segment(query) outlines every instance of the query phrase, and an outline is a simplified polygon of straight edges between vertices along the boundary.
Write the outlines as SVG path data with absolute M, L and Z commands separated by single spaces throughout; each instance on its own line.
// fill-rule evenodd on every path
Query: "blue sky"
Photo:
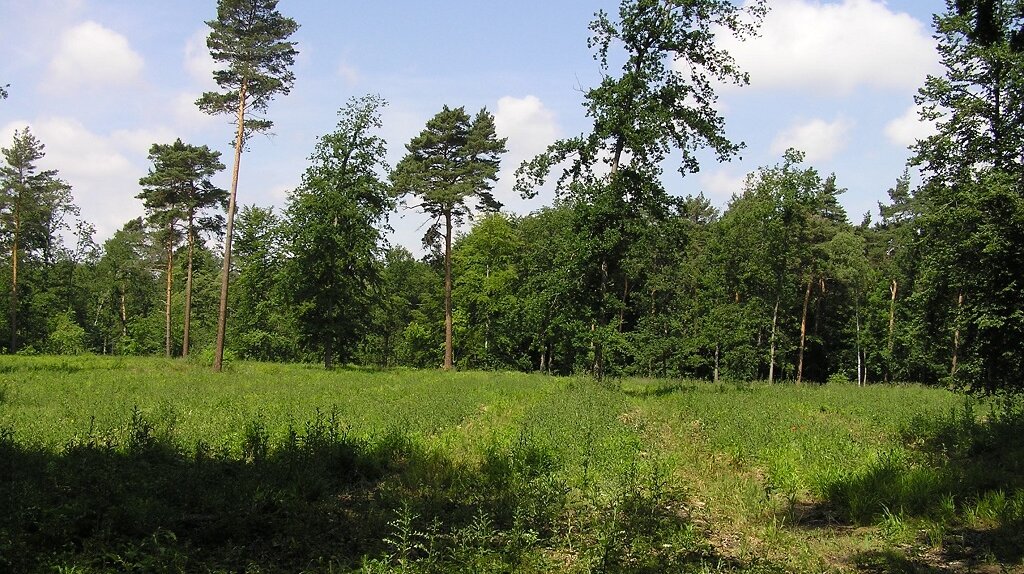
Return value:
M 377 93 L 389 101 L 383 120 L 391 165 L 401 158 L 405 145 L 443 105 L 490 109 L 509 145 L 496 195 L 514 212 L 525 213 L 551 202 L 550 191 L 526 202 L 510 192 L 514 167 L 555 139 L 587 131 L 581 91 L 598 83 L 599 69 L 587 47 L 587 25 L 596 10 L 617 11 L 617 3 L 606 0 L 413 2 L 409 1 L 281 0 L 278 9 L 300 23 L 294 90 L 272 102 L 268 117 L 275 121 L 274 136 L 256 138 L 242 160 L 239 203 L 283 207 L 287 192 L 298 184 L 317 136 L 333 130 L 337 111 L 350 96 Z M 57 169 L 73 188 L 84 218 L 96 224 L 100 241 L 142 211 L 137 181 L 147 172 L 149 145 L 181 139 L 221 150 L 228 165 L 233 131 L 229 118 L 203 116 L 192 103 L 201 92 L 213 88 L 204 21 L 215 17 L 215 1 L 141 2 L 137 0 L 0 0 L 0 84 L 10 84 L 9 99 L 0 101 L 0 146 L 9 147 L 14 130 L 28 126 L 47 147 L 44 167 Z M 850 190 L 840 198 L 855 223 L 878 203 L 904 169 L 910 143 L 930 129 L 916 120 L 912 98 L 928 73 L 940 73 L 931 30 L 931 13 L 945 9 L 942 0 L 770 0 L 771 12 L 758 38 L 740 44 L 722 40 L 752 77 L 751 87 L 722 89 L 721 105 L 730 138 L 747 143 L 742 160 L 720 166 L 709 157 L 699 173 L 684 178 L 666 169 L 668 189 L 681 195 L 702 192 L 721 208 L 741 188 L 744 176 L 759 166 L 776 164 L 787 146 L 805 150 L 810 164 L 824 173 L 836 172 L 839 185 Z M 390 241 L 418 251 L 425 215 L 402 210 L 391 219 L 396 231 Z M 216 182 L 228 186 L 227 170 Z

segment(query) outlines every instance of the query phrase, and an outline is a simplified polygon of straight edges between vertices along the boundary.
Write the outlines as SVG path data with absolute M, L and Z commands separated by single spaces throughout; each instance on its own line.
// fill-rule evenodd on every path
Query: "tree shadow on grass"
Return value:
M 909 518 L 925 530 L 919 543 L 941 548 L 922 559 L 908 562 L 924 568 L 930 564 L 947 568 L 949 564 L 978 564 L 992 561 L 1004 565 L 1021 565 L 1024 560 L 1024 402 L 1019 399 L 1002 403 L 985 417 L 977 417 L 970 401 L 962 408 L 940 417 L 919 417 L 903 432 L 907 450 L 884 453 L 863 472 L 848 476 L 827 486 L 825 505 L 834 509 L 844 521 L 853 524 L 899 524 Z
M 712 571 L 777 571 L 768 565 L 741 563 L 719 556 L 682 510 L 687 504 L 683 495 L 642 477 L 623 481 L 612 496 L 591 498 L 567 486 L 554 452 L 531 441 L 526 433 L 508 443 L 494 442 L 470 460 L 458 460 L 397 428 L 373 437 L 351 437 L 334 415 L 323 413 L 274 443 L 257 419 L 241 428 L 240 449 L 218 449 L 202 442 L 187 450 L 165 438 L 136 410 L 124 428 L 108 432 L 92 432 L 57 452 L 18 444 L 10 430 L 0 432 L 0 572 L 339 572 L 359 570 L 367 572 L 511 572 L 589 570 L 628 573 L 692 570 L 707 564 Z

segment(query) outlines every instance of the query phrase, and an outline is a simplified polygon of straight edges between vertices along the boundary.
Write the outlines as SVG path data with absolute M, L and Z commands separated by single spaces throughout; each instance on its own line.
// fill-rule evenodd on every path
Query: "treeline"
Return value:
M 535 370 L 563 374 L 600 369 L 604 374 L 818 380 L 837 376 L 851 381 L 938 380 L 950 373 L 956 351 L 955 298 L 943 308 L 928 308 L 915 294 L 920 281 L 918 213 L 906 174 L 896 182 L 877 222 L 852 225 L 838 200 L 842 191 L 834 176 L 824 177 L 791 150 L 780 164 L 756 171 L 720 214 L 703 196 L 671 199 L 648 210 L 567 200 L 529 215 L 486 214 L 452 244 L 454 358 L 459 368 Z M 130 221 L 100 246 L 93 243 L 88 225 L 78 225 L 75 246 L 64 244 L 76 210 L 56 173 L 33 174 L 47 192 L 20 206 L 20 227 L 7 233 L 20 239 L 5 261 L 9 312 L 0 325 L 11 337 L 8 352 L 80 352 L 181 355 L 191 348 L 209 352 L 214 340 L 221 258 L 202 241 L 187 241 L 203 232 L 222 233 L 223 217 L 186 217 L 160 204 L 152 189 L 153 173 L 142 179 L 149 217 Z M 307 316 L 316 294 L 296 300 L 304 280 L 315 273 L 313 260 L 297 265 L 299 232 L 311 226 L 309 185 L 293 194 L 285 210 L 244 206 L 237 217 L 227 342 L 229 356 L 274 361 L 323 361 L 325 350 L 320 332 L 327 326 L 342 334 L 331 356 L 364 365 L 438 367 L 444 355 L 444 256 L 440 245 L 419 261 L 401 246 L 385 250 L 375 236 L 363 250 L 371 254 L 366 282 L 354 283 L 338 294 L 356 308 L 332 318 Z M 176 145 L 154 147 L 158 174 Z M 19 132 L 14 148 L 41 147 L 28 132 Z M 185 341 L 185 316 L 191 316 L 189 341 Z M 354 273 L 346 267 L 333 273 L 339 278 Z M 213 191 L 209 206 L 224 198 Z

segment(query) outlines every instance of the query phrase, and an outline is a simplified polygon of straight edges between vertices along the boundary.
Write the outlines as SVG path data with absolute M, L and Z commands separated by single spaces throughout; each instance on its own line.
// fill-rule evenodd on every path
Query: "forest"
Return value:
M 197 103 L 205 112 L 236 118 L 233 189 L 219 189 L 209 181 L 230 161 L 208 147 L 175 141 L 152 144 L 150 170 L 135 189 L 118 191 L 143 201 L 146 212 L 98 245 L 93 226 L 79 218 L 71 187 L 56 170 L 39 169 L 46 145 L 25 128 L 3 145 L 0 227 L 7 311 L 0 319 L 7 354 L 183 355 L 220 364 L 223 359 L 419 367 L 737 380 L 886 382 L 912 381 L 978 390 L 1019 390 L 1022 384 L 1024 211 L 1021 107 L 1024 29 L 1016 1 L 950 1 L 934 21 L 944 75 L 930 77 L 917 96 L 924 117 L 937 123 L 937 134 L 917 142 L 907 171 L 896 175 L 877 213 L 847 214 L 841 205 L 843 173 L 821 173 L 796 148 L 747 176 L 744 185 L 720 211 L 703 195 L 679 197 L 667 193 L 665 181 L 697 172 L 703 152 L 727 161 L 743 148 L 726 136 L 726 120 L 715 106 L 717 86 L 749 80 L 714 43 L 715 35 L 753 36 L 768 7 L 765 3 L 623 1 L 618 15 L 596 14 L 589 41 L 605 80 L 583 93 L 592 131 L 551 143 L 547 151 L 519 167 L 515 189 L 529 197 L 545 184 L 557 187 L 554 204 L 526 215 L 505 213 L 491 192 L 505 148 L 489 111 L 445 106 L 406 147 L 407 154 L 393 169 L 385 164 L 380 95 L 351 98 L 309 155 L 309 166 L 281 209 L 236 202 L 237 172 L 250 136 L 270 128 L 269 104 L 289 93 L 296 44 L 288 39 L 299 24 L 279 13 L 273 0 L 220 0 L 208 41 L 222 91 L 206 93 Z M 386 243 L 388 213 L 397 205 L 426 212 L 425 257 Z M 264 19 L 257 25 L 241 16 L 250 12 Z
M 745 144 L 730 138 L 719 92 L 753 82 L 719 40 L 753 38 L 772 6 L 765 0 L 621 0 L 617 12 L 596 11 L 586 40 L 602 79 L 581 91 L 588 127 L 578 135 L 555 139 L 516 167 L 514 190 L 524 198 L 553 193 L 550 204 L 525 215 L 504 211 L 496 185 L 511 148 L 490 110 L 445 105 L 405 144 L 402 158 L 388 165 L 383 95 L 352 96 L 318 138 L 283 206 L 253 205 L 240 181 L 256 135 L 270 132 L 294 85 L 299 22 L 278 12 L 277 0 L 219 0 L 205 36 L 217 87 L 194 101 L 200 111 L 230 120 L 233 157 L 175 136 L 148 147 L 148 169 L 130 189 L 110 190 L 146 210 L 103 239 L 83 216 L 72 186 L 46 159 L 47 144 L 26 126 L 0 145 L 0 278 L 8 306 L 0 319 L 0 572 L 477 573 L 871 573 L 1024 572 L 1024 153 L 1024 0 L 948 0 L 932 21 L 943 73 L 929 76 L 916 95 L 922 120 L 935 125 L 870 214 L 847 214 L 842 203 L 846 175 L 817 168 L 810 150 L 789 149 L 751 173 L 721 209 L 704 194 L 673 195 L 671 182 L 740 156 Z M 395 209 L 423 217 L 423 257 L 388 241 Z M 0 107 L 22 87 L 0 83 Z M 230 172 L 230 188 L 214 184 Z

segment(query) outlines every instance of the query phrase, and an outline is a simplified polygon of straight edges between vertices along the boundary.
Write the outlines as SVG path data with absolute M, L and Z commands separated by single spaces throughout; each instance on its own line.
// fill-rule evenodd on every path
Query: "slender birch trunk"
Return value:
M 804 357 L 806 341 L 807 321 L 808 307 L 813 283 L 813 279 L 809 279 L 805 293 L 802 315 L 801 326 L 801 332 L 799 352 L 797 372 L 796 383 L 798 385 L 802 384 L 802 375 L 804 363 Z
M 189 223 L 186 282 L 184 309 L 183 334 L 183 341 L 182 356 L 187 358 L 189 354 L 190 336 L 191 308 L 192 304 L 193 272 L 194 237 L 192 233 L 192 222 L 190 219 Z
M 778 313 L 781 299 L 777 298 L 776 303 L 774 307 L 770 340 L 770 360 L 768 381 L 771 385 L 774 381 L 775 358 L 776 354 L 776 333 Z
M 447 210 L 444 214 L 445 222 L 445 284 L 444 288 L 445 292 L 444 298 L 445 312 L 445 348 L 443 368 L 446 371 L 450 371 L 453 367 L 453 328 L 452 301 L 451 297 L 452 293 L 451 254 L 452 232 L 452 217 L 451 210 Z
M 713 381 L 717 384 L 719 380 L 719 365 L 720 349 L 720 345 L 716 343 L 715 347 L 714 358 L 714 368 Z
M 954 333 L 954 340 L 950 375 L 955 375 L 958 367 L 958 353 L 960 342 L 960 334 L 959 321 L 964 298 L 963 291 L 961 290 L 958 295 L 957 312 Z
M 121 287 L 120 300 L 120 319 L 122 330 L 122 337 L 127 337 L 127 323 L 126 300 L 126 288 L 123 284 Z

